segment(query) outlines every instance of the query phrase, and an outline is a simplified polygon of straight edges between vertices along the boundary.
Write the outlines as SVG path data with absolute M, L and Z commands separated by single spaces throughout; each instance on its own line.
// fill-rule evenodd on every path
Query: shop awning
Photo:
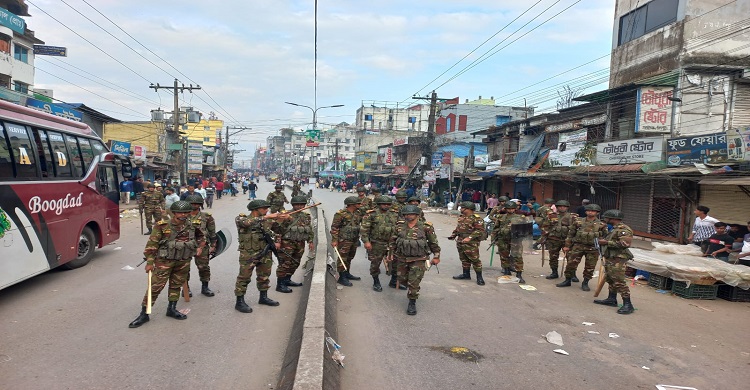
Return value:
M 705 185 L 735 185 L 739 186 L 746 185 L 750 185 L 750 177 L 733 177 L 729 178 L 709 178 L 700 180 L 698 184 Z
M 619 172 L 630 172 L 641 171 L 641 167 L 645 164 L 624 164 L 620 165 L 598 165 L 582 167 L 577 167 L 571 170 L 570 173 L 596 173 Z

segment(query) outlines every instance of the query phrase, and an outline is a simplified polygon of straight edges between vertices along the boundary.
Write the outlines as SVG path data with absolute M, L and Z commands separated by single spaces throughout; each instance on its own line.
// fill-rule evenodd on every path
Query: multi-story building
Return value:
M 471 142 L 474 138 L 471 133 L 494 126 L 499 126 L 505 123 L 533 116 L 533 107 L 497 106 L 494 97 L 483 99 L 480 95 L 477 100 L 471 101 L 467 98 L 464 103 L 459 103 L 459 98 L 448 100 L 440 104 L 435 127 L 437 145 L 445 145 L 460 142 Z
M 27 28 L 26 21 L 19 16 L 29 16 L 28 7 L 23 0 L 0 0 L 0 7 L 7 16 L 0 18 L 0 87 L 17 92 L 21 95 L 2 93 L 2 98 L 24 104 L 19 98 L 23 95 L 27 95 L 33 91 L 35 70 L 34 65 L 34 45 L 45 43 L 34 36 L 34 32 Z

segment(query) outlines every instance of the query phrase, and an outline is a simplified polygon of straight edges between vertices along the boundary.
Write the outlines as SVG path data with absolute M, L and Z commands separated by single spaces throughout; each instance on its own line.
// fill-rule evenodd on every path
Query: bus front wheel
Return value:
M 89 263 L 94 253 L 96 245 L 96 239 L 93 232 L 89 227 L 85 227 L 81 233 L 78 244 L 77 257 L 73 260 L 63 265 L 67 268 L 72 269 L 82 267 Z

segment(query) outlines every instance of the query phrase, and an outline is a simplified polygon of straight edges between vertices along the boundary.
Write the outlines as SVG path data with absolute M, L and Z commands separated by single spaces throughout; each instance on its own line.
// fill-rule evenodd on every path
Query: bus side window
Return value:
M 39 158 L 39 164 L 43 178 L 55 178 L 53 159 L 52 161 L 51 150 L 49 146 L 48 139 L 45 131 L 40 129 L 34 129 L 33 131 L 35 140 L 37 145 L 37 150 Z
M 5 129 L 0 125 L 0 180 L 7 179 L 11 179 L 14 177 L 13 170 L 13 166 L 10 151 L 5 135 Z
M 71 163 L 64 139 L 62 134 L 56 132 L 48 131 L 47 134 L 50 146 L 52 151 L 52 155 L 56 172 L 56 177 L 61 178 L 72 178 L 71 169 Z
M 14 159 L 16 172 L 16 178 L 38 178 L 37 165 L 36 161 L 37 159 L 36 153 L 32 145 L 27 127 L 5 122 L 6 129 Z
M 90 142 L 94 152 L 94 155 L 97 156 L 103 153 L 105 153 L 108 151 L 102 142 L 96 139 L 91 139 Z
M 85 173 L 82 157 L 79 149 L 77 141 L 75 137 L 70 135 L 64 135 L 65 140 L 67 145 L 70 152 L 70 162 L 73 169 L 74 177 L 78 178 L 82 178 Z
M 119 192 L 119 187 L 117 181 L 117 177 L 115 174 L 115 168 L 108 166 L 100 166 L 98 170 L 99 187 L 102 194 L 107 194 L 111 192 Z
M 83 161 L 85 165 L 84 169 L 89 169 L 92 163 L 94 158 L 94 154 L 91 147 L 90 140 L 86 138 L 82 137 L 78 137 L 78 141 L 82 155 Z

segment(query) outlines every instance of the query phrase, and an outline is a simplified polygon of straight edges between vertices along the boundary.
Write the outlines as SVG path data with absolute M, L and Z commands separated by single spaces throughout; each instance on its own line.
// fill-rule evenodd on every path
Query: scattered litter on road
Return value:
M 134 270 L 135 268 L 131 266 L 127 265 L 123 267 L 122 266 L 121 270 L 125 270 L 127 271 Z
M 562 349 L 557 349 L 553 351 L 553 352 L 563 355 L 568 356 L 569 354 L 569 353 Z
M 663 294 L 671 293 L 669 292 L 671 291 L 661 289 L 655 291 L 658 293 Z
M 333 338 L 327 335 L 325 339 L 326 343 L 326 348 L 331 355 L 331 358 L 336 362 L 342 367 L 344 367 L 343 361 L 345 357 L 340 350 L 341 346 L 337 344 Z M 330 350 L 333 349 L 333 351 Z
M 690 305 L 704 310 L 709 312 L 713 312 L 714 310 L 708 308 L 695 304 L 690 304 Z
M 1 354 L 0 357 L 0 362 L 2 363 L 6 362 L 11 361 L 11 357 L 9 355 Z
M 750 356 L 750 353 L 746 352 L 741 352 L 741 355 L 744 356 Z
M 184 309 L 179 309 L 178 311 L 183 314 L 186 315 L 192 310 L 189 308 L 182 308 Z
M 592 326 L 596 323 L 590 322 L 582 322 L 582 325 L 588 326 Z
M 612 338 L 619 338 L 620 336 L 618 334 L 614 333 L 609 333 L 609 337 Z
M 123 248 L 121 247 L 116 247 L 112 250 L 118 251 L 116 250 L 120 250 Z
M 695 345 L 691 345 L 691 348 L 697 348 L 697 346 Z M 748 355 L 750 355 L 749 353 Z
M 448 355 L 454 358 L 462 361 L 471 363 L 472 362 L 478 364 L 479 360 L 483 359 L 485 357 L 483 355 L 477 352 L 465 347 L 457 347 L 434 346 L 430 347 L 430 349 L 435 351 L 439 351 Z
M 645 275 L 636 275 L 633 279 L 634 281 L 639 280 L 646 280 L 646 279 Z
M 593 334 L 597 334 L 597 335 L 601 333 L 597 331 L 589 331 L 586 333 Z
M 518 280 L 520 280 L 516 277 L 505 275 L 503 276 L 499 276 L 497 279 L 497 280 L 499 284 L 518 283 Z
M 560 346 L 564 346 L 562 337 L 558 332 L 554 331 L 549 331 L 545 336 L 547 342 Z
M 696 388 L 692 387 L 688 387 L 669 385 L 655 385 L 658 390 L 673 390 L 671 389 L 680 390 L 697 390 Z
M 536 287 L 529 285 L 519 285 L 519 287 L 527 291 L 536 291 L 537 289 Z
M 642 366 L 642 369 L 649 370 L 650 370 L 650 368 L 646 366 Z
M 336 286 L 337 290 L 342 290 L 343 288 L 343 286 Z

